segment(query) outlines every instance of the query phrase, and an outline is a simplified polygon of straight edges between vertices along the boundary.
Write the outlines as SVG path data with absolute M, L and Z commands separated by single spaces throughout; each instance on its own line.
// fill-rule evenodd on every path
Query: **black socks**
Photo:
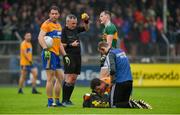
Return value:
M 63 84 L 63 98 L 62 102 L 69 101 L 72 93 L 74 89 L 74 84 L 69 83 L 65 82 Z

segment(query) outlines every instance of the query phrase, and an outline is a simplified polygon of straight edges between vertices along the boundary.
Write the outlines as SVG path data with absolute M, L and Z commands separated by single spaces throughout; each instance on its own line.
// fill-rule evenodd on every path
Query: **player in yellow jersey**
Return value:
M 51 6 L 49 13 L 49 19 L 46 20 L 41 26 L 41 28 L 38 39 L 39 39 L 39 43 L 43 49 L 42 54 L 43 69 L 47 70 L 46 71 L 47 77 L 46 88 L 46 92 L 48 99 L 48 105 L 46 106 L 50 107 L 54 106 L 53 93 L 53 88 L 54 86 L 55 94 L 55 105 L 58 106 L 62 106 L 62 105 L 59 100 L 60 95 L 61 85 L 63 78 L 63 72 L 61 68 L 60 60 L 59 55 L 60 57 L 60 52 L 63 56 L 64 61 L 66 64 L 70 64 L 70 60 L 68 56 L 67 56 L 63 46 L 61 42 L 62 30 L 62 28 L 59 22 L 58 21 L 60 14 L 59 8 L 56 6 Z M 44 37 L 47 36 L 51 36 L 49 37 L 53 38 L 53 46 L 50 48 L 48 48 L 45 42 Z M 53 84 L 54 76 L 56 77 L 56 80 L 55 84 Z
M 21 71 L 21 75 L 19 81 L 19 88 L 18 92 L 19 94 L 23 94 L 23 89 L 22 91 L 23 86 L 27 73 L 30 73 L 31 72 L 33 76 L 32 83 L 32 93 L 35 94 L 39 94 L 41 93 L 37 91 L 36 88 L 36 84 L 37 74 L 38 72 L 36 67 L 34 65 L 33 67 L 32 60 L 32 46 L 30 40 L 31 42 L 31 34 L 30 32 L 26 32 L 24 36 L 24 40 L 22 42 L 20 46 L 20 61 Z

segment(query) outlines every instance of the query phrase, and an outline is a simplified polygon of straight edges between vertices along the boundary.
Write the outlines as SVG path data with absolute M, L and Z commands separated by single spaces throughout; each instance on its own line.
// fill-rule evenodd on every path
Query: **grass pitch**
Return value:
M 142 99 L 151 104 L 153 108 L 152 110 L 142 109 L 133 109 L 111 108 L 82 108 L 82 95 L 86 93 L 91 91 L 88 87 L 76 87 L 73 93 L 72 97 L 72 101 L 73 101 L 75 105 L 74 106 L 66 107 L 60 107 L 48 108 L 46 107 L 47 101 L 46 93 L 45 92 L 45 88 L 39 88 L 39 90 L 44 94 L 40 95 L 35 95 L 31 94 L 31 88 L 24 87 L 24 93 L 23 95 L 19 94 L 17 94 L 17 87 L 14 88 L 10 87 L 0 87 L 0 114 L 180 114 L 180 88 L 134 88 L 133 93 L 133 98 L 136 99 Z

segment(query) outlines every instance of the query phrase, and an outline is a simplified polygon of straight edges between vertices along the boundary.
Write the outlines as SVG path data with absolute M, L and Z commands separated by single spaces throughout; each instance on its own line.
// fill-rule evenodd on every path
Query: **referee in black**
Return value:
M 77 26 L 78 21 L 76 16 L 72 14 L 67 15 L 66 20 L 66 26 L 63 28 L 62 33 L 62 42 L 64 46 L 66 53 L 69 55 L 70 59 L 70 63 L 69 65 L 65 64 L 64 66 L 65 80 L 63 86 L 63 97 L 62 101 L 63 105 L 67 106 L 69 105 L 73 105 L 73 104 L 70 99 L 72 93 L 74 89 L 74 87 L 77 77 L 80 73 L 81 69 L 81 50 L 80 46 L 79 33 L 86 31 L 89 29 L 89 16 L 85 13 L 84 12 L 81 16 L 81 18 L 83 22 L 83 26 Z

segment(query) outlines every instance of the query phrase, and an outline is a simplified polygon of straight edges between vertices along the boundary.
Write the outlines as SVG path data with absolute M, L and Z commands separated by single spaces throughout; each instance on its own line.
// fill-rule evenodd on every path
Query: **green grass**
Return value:
M 133 98 L 136 99 L 143 99 L 152 105 L 153 109 L 152 110 L 142 109 L 133 109 L 111 108 L 82 108 L 82 98 L 83 94 L 88 92 L 90 91 L 88 87 L 76 87 L 73 94 L 72 99 L 72 100 L 75 104 L 76 105 L 70 107 L 52 108 L 48 108 L 46 107 L 47 101 L 45 90 L 45 88 L 40 88 L 39 90 L 44 93 L 41 95 L 35 95 L 31 94 L 31 88 L 24 88 L 24 93 L 26 94 L 21 95 L 17 94 L 17 88 L 4 87 L 0 87 L 0 114 L 45 114 L 97 114 L 175 114 L 179 113 L 180 115 L 180 88 L 134 88 L 133 93 Z

